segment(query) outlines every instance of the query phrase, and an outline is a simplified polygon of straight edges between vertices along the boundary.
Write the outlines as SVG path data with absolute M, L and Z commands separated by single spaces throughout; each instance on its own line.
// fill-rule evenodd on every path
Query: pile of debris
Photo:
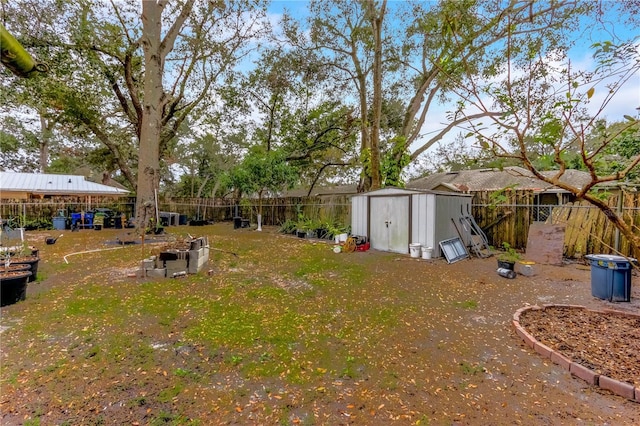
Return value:
M 168 277 L 173 278 L 186 276 L 188 274 L 194 274 L 200 272 L 208 262 L 210 249 L 207 237 L 192 238 L 187 243 L 188 247 L 182 248 L 170 248 L 165 250 L 161 250 L 159 254 L 151 257 L 142 261 L 139 276 L 144 277 Z

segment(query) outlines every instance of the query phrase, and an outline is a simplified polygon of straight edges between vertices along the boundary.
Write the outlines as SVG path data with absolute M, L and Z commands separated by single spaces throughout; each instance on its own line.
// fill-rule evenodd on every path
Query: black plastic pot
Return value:
M 0 273 L 12 272 L 19 271 L 29 271 L 31 267 L 31 265 L 27 264 L 17 264 L 11 263 L 8 267 L 6 266 L 0 266 Z
M 17 302 L 17 301 L 26 299 L 26 294 L 27 284 L 33 274 L 28 269 L 23 271 L 19 271 L 4 273 L 0 273 L 0 305 L 3 306 L 9 305 Z
M 35 256 L 22 256 L 20 257 L 15 257 L 11 258 L 11 264 L 26 264 L 30 265 L 30 271 L 32 275 L 29 278 L 29 282 L 35 281 L 37 274 L 38 269 L 39 257 Z
M 500 268 L 507 269 L 512 271 L 514 270 L 515 262 L 508 261 L 497 259 L 498 264 L 498 268 Z

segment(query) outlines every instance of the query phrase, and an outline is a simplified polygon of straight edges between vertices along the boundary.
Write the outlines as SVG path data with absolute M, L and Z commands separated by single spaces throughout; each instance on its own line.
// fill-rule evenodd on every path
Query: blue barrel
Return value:
M 598 254 L 584 256 L 590 261 L 591 267 L 591 286 L 592 296 L 613 302 L 630 302 L 631 286 L 631 263 L 636 261 L 636 259 L 615 255 Z
M 66 218 L 64 217 L 56 216 L 52 218 L 53 224 L 53 228 L 57 230 L 64 230 L 66 227 Z
M 74 226 L 78 223 L 81 222 L 81 213 L 72 213 L 71 216 L 71 222 L 72 226 Z

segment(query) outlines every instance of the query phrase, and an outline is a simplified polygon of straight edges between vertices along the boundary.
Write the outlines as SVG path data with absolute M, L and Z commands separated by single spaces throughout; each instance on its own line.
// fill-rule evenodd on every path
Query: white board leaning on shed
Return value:
M 459 236 L 454 224 L 458 223 L 461 214 L 471 214 L 471 195 L 465 194 L 430 191 L 407 190 L 396 188 L 386 188 L 356 195 L 351 198 L 352 209 L 351 222 L 352 235 L 367 236 L 373 249 L 405 254 L 409 253 L 409 244 L 419 243 L 424 247 L 433 247 L 433 257 L 443 256 L 438 242 Z M 469 241 L 463 241 L 466 246 Z

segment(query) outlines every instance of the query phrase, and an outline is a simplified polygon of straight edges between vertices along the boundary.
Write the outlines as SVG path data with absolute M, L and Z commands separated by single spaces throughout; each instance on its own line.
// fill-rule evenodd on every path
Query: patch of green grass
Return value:
M 145 406 L 148 402 L 146 398 L 142 396 L 141 397 L 137 397 L 130 400 L 128 405 L 131 407 L 140 407 Z
M 84 358 L 87 359 L 96 357 L 99 354 L 100 350 L 99 346 L 93 346 L 84 354 Z
M 356 368 L 356 357 L 349 355 L 346 358 L 345 365 L 340 374 L 341 377 L 346 378 L 355 379 L 358 375 Z
M 46 373 L 52 373 L 58 370 L 63 367 L 67 364 L 66 361 L 62 360 L 58 360 L 53 364 L 46 367 L 42 370 Z
M 293 273 L 295 277 L 301 278 L 321 274 L 328 272 L 336 273 L 342 276 L 349 274 L 356 274 L 351 276 L 346 276 L 343 278 L 354 278 L 354 284 L 358 281 L 355 277 L 358 273 L 358 268 L 354 265 L 348 265 L 341 261 L 339 257 L 336 257 L 334 253 L 330 252 L 325 245 L 310 245 L 303 246 L 300 254 L 292 259 L 290 263 L 295 264 L 296 268 Z
M 481 366 L 477 364 L 472 364 L 467 362 L 467 361 L 463 361 L 459 363 L 460 368 L 463 374 L 468 375 L 476 375 L 480 373 L 484 372 L 484 367 Z
M 386 371 L 385 374 L 383 381 L 382 386 L 389 391 L 393 391 L 397 389 L 400 375 L 396 372 L 392 371 Z
M 193 340 L 207 343 L 214 347 L 226 346 L 235 349 L 242 349 L 253 348 L 258 340 L 276 345 L 284 346 L 295 341 L 299 334 L 298 326 L 301 322 L 301 317 L 293 311 L 274 304 L 262 303 L 253 304 L 249 303 L 237 303 L 226 301 L 220 301 L 209 305 L 199 322 L 185 331 L 185 336 Z
M 236 366 L 240 364 L 243 360 L 244 359 L 242 355 L 237 354 L 233 354 L 228 357 L 228 362 L 232 364 L 230 365 Z
M 383 307 L 385 308 L 376 309 L 372 311 L 369 320 L 369 325 L 379 327 L 388 327 L 396 325 L 398 322 L 398 314 L 396 310 L 391 308 Z
M 149 423 L 150 426 L 168 425 L 177 426 L 186 424 L 195 425 L 199 425 L 201 422 L 190 419 L 183 415 L 173 414 L 169 412 L 164 411 L 160 411 L 155 417 L 153 417 Z
M 478 302 L 474 300 L 465 300 L 467 301 L 459 302 L 455 302 L 455 305 L 463 308 L 464 309 L 476 309 L 478 306 Z
M 257 288 L 253 289 L 247 292 L 247 296 L 253 299 L 259 299 L 262 303 L 269 302 L 273 302 L 277 303 L 283 299 L 287 297 L 288 294 L 286 290 L 280 288 L 269 286 L 264 286 Z
M 173 373 L 175 376 L 183 378 L 197 378 L 198 376 L 196 373 L 187 369 L 179 368 L 177 368 Z
M 184 388 L 184 385 L 180 383 L 176 383 L 174 386 L 165 389 L 161 391 L 158 395 L 157 399 L 159 402 L 166 403 L 170 402 L 181 393 Z

